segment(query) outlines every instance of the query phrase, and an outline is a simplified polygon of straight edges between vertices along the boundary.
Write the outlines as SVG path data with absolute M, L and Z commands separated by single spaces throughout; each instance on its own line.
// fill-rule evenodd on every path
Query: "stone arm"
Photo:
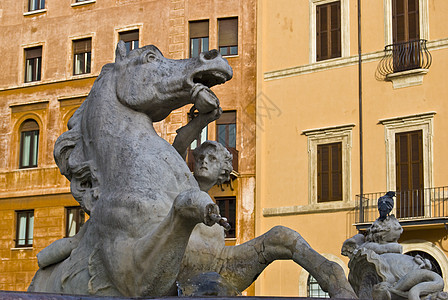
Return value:
M 222 113 L 222 109 L 219 107 L 208 113 L 202 114 L 200 113 L 195 117 L 187 124 L 177 130 L 177 135 L 173 143 L 173 146 L 180 155 L 185 159 L 187 154 L 187 150 L 190 145 L 198 136 L 202 130 L 204 128 L 210 123 L 216 120 L 220 117 Z

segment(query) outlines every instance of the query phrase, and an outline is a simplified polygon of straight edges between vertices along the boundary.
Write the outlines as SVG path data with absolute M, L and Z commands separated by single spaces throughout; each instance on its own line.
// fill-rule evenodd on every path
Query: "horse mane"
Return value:
M 107 75 L 114 71 L 116 64 L 131 60 L 137 60 L 141 58 L 141 54 L 149 49 L 156 48 L 152 45 L 150 45 L 135 49 L 127 53 L 123 45 L 118 45 L 116 55 L 116 63 L 111 63 L 104 65 L 89 94 L 86 99 L 70 119 L 68 123 L 68 131 L 64 132 L 56 141 L 54 149 L 54 158 L 61 172 L 71 183 L 71 192 L 75 199 L 89 215 L 93 207 L 93 203 L 98 199 L 99 193 L 99 179 L 95 169 L 94 163 L 90 158 L 85 156 L 84 146 L 85 144 L 83 140 L 84 133 L 81 125 L 83 118 L 85 108 L 91 103 L 100 97 L 99 93 L 103 91 L 102 86 L 111 78 Z
M 98 199 L 99 193 L 99 180 L 92 160 L 85 156 L 82 126 L 81 125 L 85 109 L 91 102 L 95 100 L 97 89 L 92 88 L 93 92 L 88 95 L 86 99 L 70 119 L 67 126 L 69 130 L 65 132 L 57 139 L 54 149 L 54 159 L 60 170 L 61 174 L 65 176 L 70 182 L 71 192 L 75 199 L 89 215 L 93 207 L 93 203 Z M 111 63 L 104 66 L 93 86 L 101 86 L 104 80 L 105 76 L 113 70 L 115 64 Z

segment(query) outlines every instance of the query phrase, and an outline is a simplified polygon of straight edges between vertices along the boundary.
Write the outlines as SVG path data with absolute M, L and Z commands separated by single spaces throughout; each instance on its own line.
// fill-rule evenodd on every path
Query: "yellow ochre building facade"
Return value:
M 0 80 L 0 290 L 26 290 L 37 268 L 36 254 L 53 241 L 76 233 L 87 218 L 71 195 L 68 181 L 59 172 L 53 158 L 53 148 L 56 140 L 67 128 L 67 122 L 88 94 L 103 65 L 114 61 L 116 43 L 122 39 L 129 50 L 144 45 L 155 44 L 167 58 L 180 59 L 196 56 L 199 52 L 217 48 L 234 69 L 234 78 L 225 85 L 214 88 L 224 111 L 221 119 L 209 125 L 198 138 L 198 143 L 206 139 L 221 141 L 234 155 L 234 170 L 231 181 L 214 188 L 210 193 L 229 218 L 233 228 L 225 242 L 230 245 L 241 243 L 254 237 L 255 177 L 255 148 L 256 4 L 255 0 L 208 1 L 190 0 L 64 0 L 3 0 L 0 4 L 0 49 L 2 53 Z M 187 123 L 190 106 L 175 111 L 165 120 L 154 125 L 156 129 L 168 142 L 173 142 L 177 129 Z
M 342 243 L 359 231 L 364 231 L 378 216 L 377 199 L 388 191 L 396 191 L 397 195 L 393 212 L 399 219 L 404 230 L 400 240 L 406 253 L 413 255 L 419 254 L 431 260 L 434 269 L 448 281 L 448 227 L 448 171 L 446 167 L 448 146 L 448 88 L 446 76 L 448 61 L 448 2 L 444 0 L 308 0 L 304 1 L 284 0 L 275 1 L 259 0 L 257 4 L 257 72 L 256 215 L 256 236 L 279 224 L 290 227 L 299 232 L 315 250 L 341 265 L 348 273 L 348 259 L 340 255 Z M 309 296 L 325 296 L 307 272 L 290 261 L 273 262 L 260 276 L 256 285 L 256 295 Z M 358 5 L 361 1 L 360 8 L 360 33 L 358 29 Z M 360 36 L 361 63 L 359 63 L 358 36 Z

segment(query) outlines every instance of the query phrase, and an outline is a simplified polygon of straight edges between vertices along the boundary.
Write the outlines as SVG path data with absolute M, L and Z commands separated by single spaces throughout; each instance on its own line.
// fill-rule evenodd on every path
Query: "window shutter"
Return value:
M 91 38 L 86 38 L 88 39 L 84 39 L 73 41 L 73 48 L 74 54 L 78 54 L 82 53 L 91 52 Z
M 216 124 L 235 124 L 236 122 L 236 112 L 234 111 L 225 111 L 227 112 L 223 112 L 220 118 L 216 120 Z
M 393 43 L 398 43 L 413 40 L 419 39 L 419 0 L 392 0 L 392 13 L 393 35 Z
M 120 40 L 123 40 L 124 42 L 137 41 L 139 40 L 139 30 L 131 30 L 133 31 L 122 32 L 119 34 Z
M 341 56 L 341 23 L 340 6 L 340 2 L 338 1 L 339 2 L 332 3 L 330 7 L 331 11 L 330 17 L 331 25 L 331 42 L 330 40 L 331 48 L 331 56 L 332 58 Z
M 30 131 L 39 130 L 39 126 L 37 122 L 33 120 L 28 120 L 24 122 L 21 129 L 22 133 L 24 131 Z
M 25 59 L 31 59 L 35 58 L 42 57 L 42 47 L 40 46 L 38 47 L 36 47 L 25 49 Z
M 197 38 L 208 37 L 209 35 L 209 21 L 207 20 L 205 21 L 193 21 L 189 23 L 190 39 L 193 38 Z
M 409 31 L 408 36 L 408 40 L 415 40 L 419 39 L 419 5 L 418 0 L 408 0 L 408 25 Z
M 341 150 L 342 146 L 342 143 L 337 143 L 332 145 L 331 146 L 331 157 L 332 169 L 331 167 L 332 175 L 332 180 L 331 185 L 332 189 L 332 195 L 331 195 L 333 200 L 342 200 L 342 154 Z
M 318 202 L 325 202 L 342 200 L 342 142 L 337 143 L 318 145 L 317 150 L 317 191 Z
M 238 18 L 230 18 L 228 19 L 224 19 L 218 20 L 219 34 L 219 47 L 230 46 L 234 46 L 238 45 Z
M 336 1 L 330 3 L 316 6 L 316 47 L 317 61 L 341 56 L 341 10 L 340 1 Z

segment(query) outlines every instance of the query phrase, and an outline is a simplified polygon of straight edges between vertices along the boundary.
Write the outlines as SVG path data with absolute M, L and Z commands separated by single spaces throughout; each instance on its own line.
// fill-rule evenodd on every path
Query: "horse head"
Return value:
M 232 70 L 226 60 L 221 56 L 217 50 L 213 50 L 201 53 L 198 57 L 181 60 L 176 60 L 165 58 L 158 48 L 152 45 L 136 49 L 127 54 L 124 43 L 120 41 L 117 46 L 115 67 L 116 73 L 116 94 L 121 103 L 146 114 L 155 122 L 160 121 L 167 117 L 170 112 L 189 103 L 196 104 L 199 109 L 208 105 L 214 108 L 219 107 L 219 101 L 210 89 L 213 85 L 221 84 L 232 78 Z

